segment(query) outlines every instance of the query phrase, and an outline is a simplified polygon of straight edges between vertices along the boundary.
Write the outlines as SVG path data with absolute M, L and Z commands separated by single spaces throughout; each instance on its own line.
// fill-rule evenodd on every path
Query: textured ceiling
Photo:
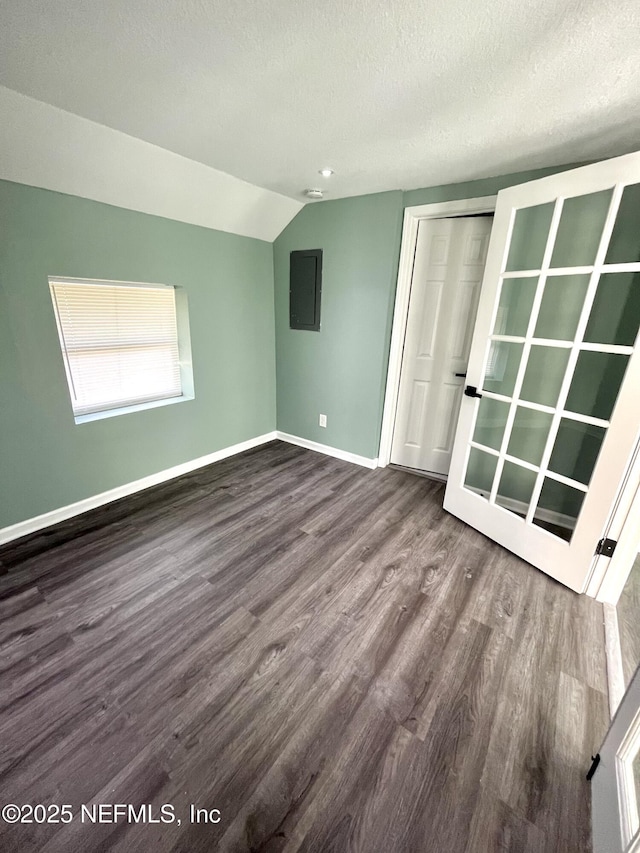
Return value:
M 305 186 L 325 186 L 329 198 L 400 188 L 407 189 L 614 155 L 640 148 L 640 2 L 636 0 L 422 0 L 224 0 L 3 0 L 0 9 L 0 84 L 201 162 L 258 185 L 298 198 Z M 322 179 L 316 171 L 327 164 L 337 172 L 330 180 Z

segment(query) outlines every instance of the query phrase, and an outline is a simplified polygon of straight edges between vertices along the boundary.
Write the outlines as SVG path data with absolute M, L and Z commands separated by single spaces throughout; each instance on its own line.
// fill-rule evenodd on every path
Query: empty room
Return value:
M 640 853 L 640 7 L 635 0 L 435 2 L 169 2 L 3 0 L 0 10 L 0 845 L 1 853 L 210 853 L 348 853 Z

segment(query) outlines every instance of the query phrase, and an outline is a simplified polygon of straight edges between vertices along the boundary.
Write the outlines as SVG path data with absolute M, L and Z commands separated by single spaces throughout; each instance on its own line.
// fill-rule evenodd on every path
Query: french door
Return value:
M 631 154 L 503 190 L 498 195 L 491 237 L 445 500 L 445 509 L 574 590 L 581 592 L 586 588 L 593 556 L 640 431 L 640 356 L 637 345 L 640 322 L 640 154 Z

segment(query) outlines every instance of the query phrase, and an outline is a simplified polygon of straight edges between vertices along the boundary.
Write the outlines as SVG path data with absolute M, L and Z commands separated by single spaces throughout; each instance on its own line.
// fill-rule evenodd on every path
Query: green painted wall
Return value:
M 29 518 L 275 429 L 274 308 L 272 246 L 266 243 L 0 180 L 0 527 Z M 188 294 L 196 400 L 78 425 L 74 424 L 47 282 L 47 275 L 158 282 L 183 286 Z
M 277 425 L 280 430 L 373 459 L 378 451 L 403 214 L 405 206 L 493 194 L 502 188 L 558 171 L 553 169 L 407 192 L 397 191 L 306 205 L 271 247 L 267 243 L 159 218 L 52 192 L 0 181 L 0 432 L 0 527 L 29 518 L 270 431 Z M 161 282 L 183 286 L 188 294 L 196 400 L 76 426 L 72 416 L 47 283 L 47 275 Z M 322 324 L 320 333 L 293 331 L 288 328 L 289 251 L 312 248 L 324 249 Z M 329 418 L 326 430 L 317 425 L 320 412 Z
M 397 273 L 402 219 L 402 193 L 398 191 L 306 205 L 274 243 L 278 430 L 368 457 L 377 456 L 392 315 L 394 284 Z M 321 332 L 289 330 L 288 305 L 289 254 L 293 249 L 323 248 L 323 268 Z M 328 428 L 319 428 L 319 413 L 327 414 Z
M 388 356 L 404 207 L 495 194 L 501 189 L 571 168 L 561 167 L 407 192 L 391 192 L 306 205 L 274 243 L 277 397 L 278 427 L 282 431 L 370 458 L 378 455 Z M 322 248 L 324 255 L 321 332 L 290 331 L 288 321 L 288 294 L 289 254 L 292 250 Z M 319 412 L 328 416 L 327 429 L 318 427 Z

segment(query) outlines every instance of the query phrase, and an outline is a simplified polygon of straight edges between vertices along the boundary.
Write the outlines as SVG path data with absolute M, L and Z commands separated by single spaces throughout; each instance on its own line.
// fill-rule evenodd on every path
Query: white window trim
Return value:
M 89 423 L 98 420 L 146 410 L 183 402 L 194 400 L 196 396 L 181 394 L 183 395 L 153 400 L 128 406 L 107 409 L 81 415 L 74 415 L 74 420 L 76 424 Z
M 147 288 L 164 288 L 174 290 L 175 297 L 180 377 L 182 391 L 181 395 L 153 399 L 122 406 L 115 406 L 81 414 L 73 414 L 73 406 L 70 398 L 70 403 L 75 424 L 79 425 L 95 421 L 188 401 L 195 400 L 189 317 L 186 290 L 180 286 L 151 282 L 141 282 L 59 276 L 48 276 L 49 289 L 51 293 L 51 285 L 56 283 L 67 284 L 91 284 L 99 285 Z M 54 312 L 57 331 L 59 322 L 55 307 Z M 67 369 L 65 365 L 65 377 L 68 386 Z

